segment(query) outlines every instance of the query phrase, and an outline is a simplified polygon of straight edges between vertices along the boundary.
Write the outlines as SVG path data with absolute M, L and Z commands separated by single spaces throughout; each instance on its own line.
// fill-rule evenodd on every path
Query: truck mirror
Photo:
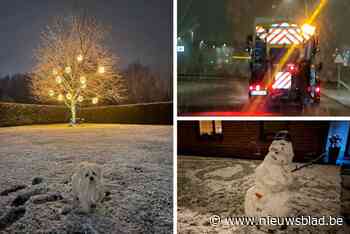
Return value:
M 313 48 L 312 52 L 314 55 L 320 52 L 320 48 L 318 47 L 314 47 L 316 48 Z

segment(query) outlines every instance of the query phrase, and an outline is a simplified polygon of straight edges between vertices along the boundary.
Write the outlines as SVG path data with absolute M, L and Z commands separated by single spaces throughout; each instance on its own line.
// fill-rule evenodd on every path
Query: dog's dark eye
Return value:
M 90 175 L 87 174 L 84 176 L 88 177 Z
M 96 173 L 94 171 L 93 174 L 94 175 L 96 176 Z

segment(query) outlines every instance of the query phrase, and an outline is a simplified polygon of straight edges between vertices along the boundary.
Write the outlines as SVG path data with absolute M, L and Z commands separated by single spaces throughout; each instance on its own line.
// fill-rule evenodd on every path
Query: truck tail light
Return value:
M 256 85 L 250 85 L 249 88 L 250 91 L 256 90 L 257 91 L 264 90 L 264 87 L 258 84 Z
M 292 74 L 293 74 L 297 73 L 298 69 L 297 65 L 293 64 L 288 64 L 287 67 L 288 72 Z

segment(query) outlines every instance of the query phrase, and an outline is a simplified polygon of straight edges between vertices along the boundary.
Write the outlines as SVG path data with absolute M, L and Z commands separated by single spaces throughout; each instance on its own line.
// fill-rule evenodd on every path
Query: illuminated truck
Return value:
M 288 20 L 278 19 L 257 18 L 255 22 L 255 35 L 248 37 L 247 41 L 250 53 L 250 66 L 251 74 L 248 93 L 250 98 L 256 96 L 267 96 L 269 101 L 291 101 L 299 103 L 303 106 L 306 103 L 320 103 L 320 91 L 319 73 L 322 68 L 322 64 L 318 61 L 319 44 L 316 27 L 308 24 L 297 24 Z

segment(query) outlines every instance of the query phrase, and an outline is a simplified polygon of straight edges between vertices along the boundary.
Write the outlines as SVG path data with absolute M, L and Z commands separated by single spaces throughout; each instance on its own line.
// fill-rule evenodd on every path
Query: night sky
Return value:
M 30 72 L 35 61 L 33 57 L 33 50 L 38 46 L 41 33 L 53 18 L 72 14 L 76 14 L 84 10 L 97 19 L 100 23 L 108 25 L 112 28 L 107 46 L 120 58 L 120 67 L 124 68 L 130 63 L 137 61 L 152 67 L 154 71 L 159 72 L 164 75 L 170 75 L 172 68 L 172 0 L 57 0 L 2 0 L 0 11 L 0 76 L 7 74 Z
M 254 21 L 256 17 L 290 17 L 301 18 L 305 17 L 305 3 L 307 3 L 310 15 L 320 1 L 318 0 L 295 0 L 291 1 L 283 0 L 217 0 L 213 1 L 193 0 L 178 0 L 178 29 L 179 35 L 188 33 L 190 29 L 194 29 L 195 39 L 222 42 L 230 42 L 237 46 L 245 45 L 246 36 L 252 33 L 254 27 Z M 350 47 L 350 31 L 343 28 L 348 28 L 348 23 L 350 19 L 350 0 L 330 0 L 317 19 L 315 23 L 319 25 L 321 36 L 321 43 L 324 43 L 323 48 L 327 45 L 331 51 L 336 47 Z

